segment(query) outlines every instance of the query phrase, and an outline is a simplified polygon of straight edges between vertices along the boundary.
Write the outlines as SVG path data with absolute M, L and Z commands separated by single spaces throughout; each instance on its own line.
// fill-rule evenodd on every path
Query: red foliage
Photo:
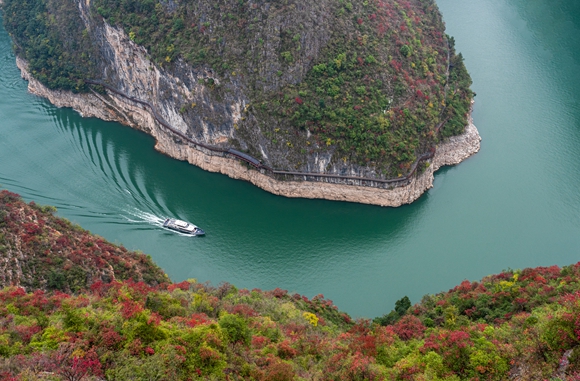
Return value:
M 231 313 L 240 315 L 246 317 L 254 317 L 258 315 L 249 305 L 245 304 L 237 304 L 232 308 Z
M 260 349 L 264 347 L 270 343 L 272 341 L 268 338 L 263 336 L 253 336 L 251 342 L 253 347 L 259 349 Z
M 91 292 L 96 295 L 101 296 L 101 297 L 107 294 L 108 291 L 111 287 L 111 283 L 105 283 L 99 280 L 92 284 L 90 287 Z
M 278 344 L 278 352 L 279 356 L 283 359 L 289 359 L 295 357 L 298 353 L 298 351 L 294 348 L 293 348 L 288 340 L 285 340 Z
M 186 281 L 182 281 L 184 282 L 176 283 L 172 284 L 167 287 L 167 290 L 171 292 L 172 291 L 178 288 L 184 291 L 190 290 L 189 289 L 190 287 L 190 283 Z
M 419 318 L 413 315 L 406 315 L 399 320 L 393 327 L 394 332 L 403 340 L 408 340 L 414 338 L 418 338 L 422 337 L 426 329 L 426 328 L 423 324 Z
M 193 327 L 198 326 L 196 325 L 208 324 L 212 321 L 211 320 L 205 313 L 196 313 L 192 315 L 190 319 L 187 323 L 188 326 Z
M 299 97 L 297 97 L 296 96 L 295 101 L 298 105 L 302 105 L 303 104 L 303 100 Z
M 14 331 L 18 334 L 23 342 L 27 344 L 29 343 L 33 335 L 37 333 L 42 331 L 42 327 L 35 325 L 29 326 L 19 325 L 15 327 L 14 326 Z
M 298 324 L 290 322 L 291 323 L 289 323 L 282 327 L 285 335 L 286 336 L 293 339 L 293 338 L 297 338 L 302 336 L 306 330 L 306 326 Z
M 394 344 L 397 338 L 397 335 L 394 330 L 392 326 L 388 326 L 384 327 L 377 327 L 375 330 L 375 342 L 377 346 L 385 345 L 388 346 Z
M 74 348 L 68 346 L 58 350 L 52 354 L 51 359 L 52 359 L 54 372 L 62 376 L 69 381 L 79 381 L 88 376 L 92 375 L 97 377 L 102 375 L 102 366 L 94 349 L 92 349 L 85 353 L 83 357 L 79 357 L 75 356 L 71 353 Z
M 359 379 L 370 380 L 374 380 L 381 376 L 376 370 L 374 371 L 370 369 L 370 365 L 374 363 L 374 359 L 363 354 L 359 352 L 355 352 L 355 354 L 351 357 L 347 363 L 348 368 L 346 370 L 346 378 L 353 380 Z
M 122 302 L 122 310 L 121 308 L 122 315 L 124 319 L 129 319 L 135 316 L 143 311 L 143 307 L 140 304 L 130 300 L 127 300 Z
M 199 352 L 201 359 L 206 361 L 219 360 L 220 356 L 218 352 L 217 352 L 211 348 L 205 346 L 201 346 L 203 347 L 200 347 Z
M 278 288 L 277 288 L 272 291 L 273 296 L 277 298 L 281 298 L 287 295 L 289 291 L 285 290 Z
M 27 234 L 32 235 L 40 234 L 41 230 L 40 226 L 34 223 L 25 223 L 24 222 L 23 227 Z
M 420 98 L 424 99 L 428 99 L 428 95 L 427 97 L 421 90 L 417 90 L 416 93 L 417 97 Z
M 352 323 L 352 319 L 351 318 L 348 314 L 344 313 L 343 312 L 342 317 L 345 323 L 350 324 Z
M 71 245 L 70 241 L 68 237 L 64 235 L 61 235 L 58 239 L 57 237 L 56 243 L 61 246 L 69 246 Z
M 12 301 L 17 298 L 23 297 L 26 295 L 26 291 L 21 287 L 11 287 L 6 289 L 5 289 L 0 292 L 0 300 L 5 301 Z
M 100 333 L 101 345 L 102 345 L 108 348 L 117 348 L 118 344 L 122 342 L 123 338 L 113 327 L 106 327 L 101 328 L 101 335 Z
M 425 343 L 421 350 L 425 353 L 431 350 L 436 352 L 443 357 L 444 364 L 455 371 L 460 371 L 464 369 L 469 359 L 467 348 L 473 346 L 473 343 L 468 333 L 463 331 L 454 331 L 440 330 L 426 338 Z
M 270 358 L 267 365 L 263 371 L 258 375 L 257 379 L 263 381 L 289 381 L 294 379 L 294 373 L 292 365 L 275 358 Z
M 393 60 L 390 61 L 390 65 L 397 71 L 395 72 L 400 72 L 402 69 L 402 63 L 399 62 L 393 59 Z
M 370 329 L 364 332 L 354 333 L 350 336 L 350 340 L 349 347 L 352 352 L 362 353 L 366 356 L 376 356 L 376 337 L 370 333 Z
M 138 337 L 137 339 L 135 339 L 129 343 L 128 342 L 127 348 L 132 355 L 135 356 L 140 356 L 143 352 L 144 349 L 141 341 Z
M 461 293 L 466 293 L 472 290 L 472 284 L 467 280 L 463 280 L 460 285 L 456 286 L 452 291 L 458 291 Z
M 21 199 L 19 195 L 15 193 L 6 190 L 2 190 L 1 192 L 0 190 L 0 201 L 3 203 L 8 203 L 18 201 L 22 200 Z
M 151 314 L 147 322 L 147 324 L 155 326 L 159 326 L 161 322 L 162 318 L 159 314 L 155 312 L 151 312 Z

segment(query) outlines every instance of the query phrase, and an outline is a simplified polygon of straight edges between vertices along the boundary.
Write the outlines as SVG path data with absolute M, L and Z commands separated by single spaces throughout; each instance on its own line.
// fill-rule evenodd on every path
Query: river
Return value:
M 217 284 L 225 280 L 239 287 L 270 289 L 278 287 L 310 296 L 322 294 L 356 317 L 373 317 L 392 310 L 395 301 L 406 294 L 416 303 L 424 294 L 444 291 L 466 279 L 473 280 L 509 268 L 571 264 L 580 260 L 580 21 L 580 3 L 566 0 L 439 0 L 449 33 L 455 37 L 457 49 L 463 53 L 477 93 L 474 119 L 483 139 L 481 152 L 457 166 L 437 172 L 434 187 L 412 205 L 390 208 L 317 200 L 289 199 L 271 195 L 245 182 L 210 173 L 155 152 L 153 138 L 116 123 L 84 118 L 70 109 L 59 109 L 28 93 L 16 67 L 9 37 L 3 28 L 0 32 L 0 185 L 38 203 L 57 206 L 58 214 L 109 240 L 148 254 L 176 281 L 192 278 Z M 160 228 L 163 216 L 175 216 L 197 223 L 209 233 L 203 238 L 183 237 Z

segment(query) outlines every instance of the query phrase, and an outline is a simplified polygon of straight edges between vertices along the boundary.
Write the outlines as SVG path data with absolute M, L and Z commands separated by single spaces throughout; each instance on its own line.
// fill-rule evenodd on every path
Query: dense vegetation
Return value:
M 314 135 L 308 140 L 285 139 L 283 135 L 293 132 L 277 126 L 268 132 L 275 143 L 286 141 L 286 146 L 306 151 L 337 149 L 335 157 L 347 162 L 379 168 L 383 175 L 394 176 L 407 169 L 439 136 L 436 128 L 445 120 L 442 136 L 457 135 L 463 131 L 472 96 L 470 89 L 471 81 L 460 56 L 455 55 L 452 39 L 448 47 L 443 24 L 433 1 L 378 1 L 354 2 L 339 1 L 332 3 L 332 18 L 336 32 L 301 82 L 288 84 L 274 92 L 255 92 L 255 103 L 260 105 L 255 112 L 291 121 L 289 127 L 307 130 Z M 267 43 L 257 31 L 260 24 L 273 15 L 299 5 L 289 1 L 268 3 L 237 1 L 217 2 L 209 9 L 199 2 L 187 1 L 171 9 L 151 0 L 146 2 L 107 0 L 96 0 L 97 12 L 113 24 L 120 24 L 138 44 L 145 45 L 160 65 L 169 64 L 181 55 L 192 65 L 206 64 L 225 75 L 226 71 L 241 74 L 250 79 L 254 88 L 259 88 L 260 78 L 256 76 L 248 62 L 263 59 L 254 46 Z M 302 56 L 304 25 L 298 23 L 280 28 L 278 59 L 282 64 L 277 76 L 283 76 Z M 243 56 L 235 54 L 236 50 L 248 53 Z M 452 59 L 448 63 L 448 52 Z
M 53 215 L 55 209 L 51 207 L 40 207 L 32 203 L 27 205 L 15 194 L 2 189 L 0 196 L 0 287 L 15 285 L 31 289 L 56 290 L 70 293 L 85 290 L 95 282 L 133 279 L 155 286 L 169 281 L 165 274 L 144 254 L 129 251 L 122 247 L 109 243 L 102 238 L 95 236 L 66 220 Z
M 74 296 L 61 293 L 27 292 L 19 288 L 7 288 L 0 292 L 0 371 L 4 379 L 27 380 L 45 379 L 47 371 L 54 380 L 79 380 L 97 377 L 113 380 L 178 380 L 201 379 L 293 380 L 304 379 L 333 380 L 503 380 L 507 379 L 538 380 L 580 376 L 580 294 L 578 290 L 579 264 L 561 269 L 556 267 L 505 272 L 476 283 L 465 282 L 448 293 L 425 297 L 422 302 L 412 307 L 394 324 L 385 326 L 363 320 L 354 322 L 321 296 L 310 299 L 278 289 L 269 292 L 241 290 L 227 284 L 215 287 L 188 281 L 162 288 L 153 288 L 132 281 L 94 284 L 91 290 Z
M 442 137 L 460 134 L 464 129 L 473 94 L 470 90 L 471 80 L 460 55 L 455 54 L 453 39 L 444 35 L 444 26 L 434 0 L 371 0 L 367 1 L 323 0 L 319 2 L 231 0 L 214 1 L 94 0 L 91 4 L 92 20 L 104 20 L 125 30 L 131 40 L 145 47 L 157 65 L 172 72 L 182 60 L 194 68 L 209 69 L 217 76 L 204 82 L 218 98 L 242 85 L 251 103 L 244 113 L 256 117 L 261 133 L 278 152 L 284 152 L 298 170 L 311 154 L 333 152 L 332 166 L 351 165 L 374 169 L 378 177 L 395 177 L 407 171 L 419 155 L 429 150 Z M 5 23 L 20 47 L 17 51 L 32 63 L 33 74 L 49 86 L 84 90 L 81 79 L 95 73 L 90 61 L 92 45 L 78 15 L 72 15 L 74 0 L 62 0 L 57 10 L 55 0 L 5 0 Z M 251 140 L 256 127 L 252 118 L 244 117 L 235 128 L 239 139 Z M 66 30 L 52 21 L 55 14 L 72 21 Z M 258 158 L 262 153 L 250 143 L 249 152 Z M 181 109 L 182 113 L 195 111 L 187 103 Z
M 311 299 L 279 289 L 269 291 L 238 289 L 228 283 L 215 287 L 192 280 L 174 284 L 125 280 L 96 280 L 89 286 L 76 288 L 74 294 L 11 286 L 0 291 L 0 378 L 6 380 L 191 380 L 195 379 L 304 380 L 573 380 L 580 378 L 580 267 L 580 263 L 563 268 L 553 267 L 505 271 L 476 282 L 465 281 L 448 292 L 426 296 L 415 306 L 405 297 L 398 301 L 392 312 L 374 320 L 353 320 L 320 294 Z M 6 254 L 6 226 L 41 257 L 54 224 L 73 232 L 61 250 L 65 254 L 72 246 L 76 257 L 98 260 L 102 255 L 88 244 L 80 245 L 87 233 L 51 216 L 50 208 L 24 205 L 16 195 L 3 191 L 0 221 L 3 231 L 1 253 Z M 51 266 L 51 260 L 36 264 L 37 271 Z M 95 237 L 100 247 L 111 245 Z
M 88 91 L 84 80 L 95 75 L 94 50 L 93 44 L 79 16 L 77 7 L 73 1 L 43 0 L 19 0 L 17 1 L 6 1 L 3 6 L 5 26 L 14 39 L 16 52 L 29 62 L 30 72 L 43 83 L 52 89 L 62 89 L 77 92 Z

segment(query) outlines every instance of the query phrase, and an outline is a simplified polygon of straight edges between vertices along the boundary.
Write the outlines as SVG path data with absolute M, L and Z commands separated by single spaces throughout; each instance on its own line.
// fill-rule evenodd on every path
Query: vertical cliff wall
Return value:
M 434 172 L 442 166 L 457 164 L 479 151 L 481 138 L 471 119 L 463 134 L 449 139 L 438 145 L 435 156 L 428 161 L 429 165 L 423 172 L 411 178 L 408 184 L 390 189 L 380 189 L 371 187 L 308 181 L 278 181 L 235 160 L 208 154 L 201 151 L 161 126 L 147 109 L 111 92 L 104 95 L 94 92 L 86 94 L 75 94 L 70 92 L 49 90 L 27 72 L 27 63 L 21 59 L 17 59 L 17 65 L 21 70 L 23 78 L 29 81 L 29 92 L 44 97 L 58 107 L 71 107 L 85 117 L 95 117 L 110 121 L 116 121 L 148 133 L 156 139 L 156 149 L 174 158 L 185 161 L 209 171 L 222 173 L 232 178 L 245 180 L 271 193 L 288 197 L 313 198 L 353 202 L 394 207 L 413 202 L 433 186 Z
M 4 0 L 5 22 L 14 39 L 20 67 L 30 82 L 31 91 L 47 97 L 56 105 L 73 107 L 84 115 L 119 121 L 155 136 L 158 150 L 198 166 L 249 181 L 273 193 L 294 197 L 324 198 L 394 206 L 412 201 L 432 185 L 432 171 L 444 164 L 453 164 L 479 150 L 479 138 L 473 124 L 465 128 L 471 94 L 470 79 L 460 55 L 455 55 L 452 39 L 445 38 L 443 22 L 432 0 L 393 0 L 347 3 L 334 0 L 322 0 L 316 3 L 252 1 L 248 2 L 224 1 L 137 2 L 112 0 L 31 0 L 27 7 L 15 0 Z M 261 170 L 252 170 L 218 151 L 235 149 L 255 158 L 254 163 Z

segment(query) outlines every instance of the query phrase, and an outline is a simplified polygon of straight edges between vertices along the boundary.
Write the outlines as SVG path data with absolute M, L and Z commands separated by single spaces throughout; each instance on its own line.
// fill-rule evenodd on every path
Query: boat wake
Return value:
M 131 210 L 127 210 L 126 213 L 130 216 L 123 216 L 128 222 L 138 224 L 146 224 L 161 228 L 166 231 L 180 236 L 187 237 L 195 237 L 190 234 L 186 234 L 181 232 L 169 229 L 163 226 L 166 219 L 152 213 L 139 210 L 139 209 L 134 208 Z
M 130 216 L 124 216 L 127 221 L 133 223 L 147 223 L 151 225 L 162 227 L 165 219 L 158 216 L 152 213 L 147 212 L 139 210 L 135 208 L 136 209 L 125 211 Z

